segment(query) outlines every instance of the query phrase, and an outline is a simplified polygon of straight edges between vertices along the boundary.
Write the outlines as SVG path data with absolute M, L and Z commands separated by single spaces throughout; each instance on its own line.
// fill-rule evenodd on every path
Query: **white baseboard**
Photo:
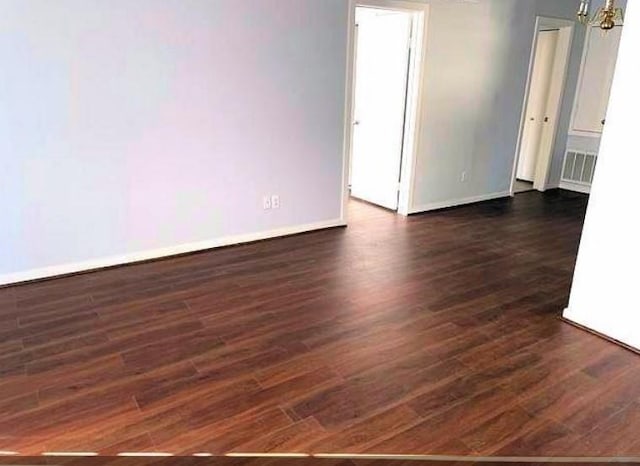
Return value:
M 564 319 L 580 326 L 583 326 L 583 324 L 577 321 L 577 320 L 572 314 L 572 313 L 571 309 L 567 307 L 568 308 L 565 308 L 562 314 L 562 318 Z
M 591 187 L 586 185 L 571 183 L 572 182 L 561 181 L 558 188 L 562 189 L 585 194 L 590 194 L 590 191 Z
M 144 251 L 74 263 L 52 266 L 14 273 L 0 275 L 0 286 L 15 284 L 28 281 L 54 277 L 122 265 L 174 256 L 189 253 L 203 251 L 228 246 L 303 233 L 330 228 L 346 226 L 345 222 L 339 219 L 283 228 L 261 232 L 232 236 L 157 249 Z
M 422 213 L 440 209 L 465 205 L 475 203 L 502 198 L 511 197 L 510 191 L 505 191 L 503 192 L 494 193 L 464 198 L 444 201 L 420 205 L 414 207 L 410 210 L 410 214 Z
M 563 313 L 563 319 L 598 336 L 614 342 L 634 351 L 640 353 L 640 340 L 635 332 L 629 332 L 628 329 L 634 329 L 634 326 L 620 327 L 618 323 L 608 315 L 603 318 L 598 319 L 593 317 L 587 318 L 583 315 L 570 308 L 566 308 Z

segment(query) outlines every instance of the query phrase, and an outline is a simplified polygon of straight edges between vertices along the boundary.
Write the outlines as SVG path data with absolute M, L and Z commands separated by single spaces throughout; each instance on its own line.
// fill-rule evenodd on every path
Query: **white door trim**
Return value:
M 355 17 L 356 7 L 367 7 L 414 13 L 414 30 L 412 38 L 412 47 L 410 76 L 407 102 L 405 130 L 405 137 L 401 170 L 400 191 L 398 213 L 407 216 L 412 212 L 415 173 L 416 155 L 419 151 L 420 142 L 419 131 L 421 125 L 426 46 L 429 5 L 407 1 L 393 0 L 349 0 L 347 55 L 343 154 L 342 198 L 341 217 L 342 223 L 347 223 L 347 209 L 349 198 L 349 192 L 348 185 L 352 144 L 354 100 L 355 36 Z
M 559 34 L 553 70 L 553 80 L 549 94 L 557 96 L 547 113 L 553 126 L 546 149 L 541 149 L 537 164 L 534 188 L 540 191 L 545 191 L 549 187 L 548 180 L 553 157 L 553 151 L 557 137 L 560 116 L 565 89 L 575 26 L 575 22 L 570 20 L 541 16 L 537 16 L 532 44 L 527 80 L 522 109 L 521 119 L 512 172 L 510 192 L 511 196 L 515 196 L 515 190 L 517 171 L 522 144 L 532 77 L 537 46 L 538 32 L 544 28 L 559 28 Z

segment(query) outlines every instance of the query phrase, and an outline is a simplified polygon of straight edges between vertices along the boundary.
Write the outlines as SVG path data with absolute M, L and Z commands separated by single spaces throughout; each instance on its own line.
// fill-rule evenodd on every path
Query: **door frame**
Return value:
M 549 178 L 559 126 L 559 120 L 565 93 L 575 29 L 575 22 L 570 20 L 543 16 L 537 16 L 533 38 L 520 124 L 513 166 L 510 188 L 511 197 L 515 195 L 518 164 L 519 164 L 528 107 L 529 98 L 537 48 L 539 32 L 543 29 L 555 28 L 559 30 L 558 40 L 552 73 L 552 80 L 549 95 L 556 95 L 553 106 L 547 113 L 553 125 L 546 149 L 542 148 L 540 150 L 535 172 L 534 189 L 544 191 L 549 188 Z
M 419 129 L 421 125 L 428 19 L 430 9 L 428 4 L 397 0 L 349 0 L 347 51 L 346 86 L 345 96 L 342 192 L 341 221 L 346 225 L 349 196 L 349 180 L 350 176 L 353 135 L 355 84 L 356 24 L 355 26 L 356 7 L 365 7 L 412 13 L 414 19 L 411 46 L 412 51 L 409 66 L 409 81 L 408 85 L 402 160 L 400 172 L 398 213 L 405 216 L 410 214 L 413 203 L 413 196 L 415 177 L 416 156 L 419 151 L 420 141 Z

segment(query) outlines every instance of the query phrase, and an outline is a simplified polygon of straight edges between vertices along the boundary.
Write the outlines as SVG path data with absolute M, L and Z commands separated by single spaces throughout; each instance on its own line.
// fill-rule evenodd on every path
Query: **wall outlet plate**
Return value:
M 263 199 L 263 209 L 266 210 L 270 210 L 272 207 L 272 201 L 270 196 L 264 196 Z
M 279 209 L 280 207 L 280 200 L 279 195 L 272 195 L 271 200 L 271 208 L 274 209 Z

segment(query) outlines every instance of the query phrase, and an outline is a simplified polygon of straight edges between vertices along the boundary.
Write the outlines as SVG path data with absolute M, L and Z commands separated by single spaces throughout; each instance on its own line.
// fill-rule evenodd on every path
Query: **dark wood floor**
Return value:
M 584 196 L 559 192 L 544 195 L 531 192 L 504 200 L 406 218 L 360 203 L 351 204 L 349 227 L 0 290 L 0 449 L 26 455 L 55 451 L 93 451 L 102 454 L 154 451 L 178 454 L 239 452 L 374 453 L 527 456 L 640 455 L 640 357 L 558 320 L 567 300 L 586 203 Z
M 610 466 L 613 462 L 617 466 L 637 466 L 639 461 L 632 459 L 622 461 L 618 458 L 598 461 L 590 458 L 572 460 L 548 458 L 543 461 L 517 461 L 513 459 L 495 461 L 491 458 L 473 459 L 461 456 L 456 462 L 441 458 L 417 457 L 406 458 L 402 457 L 345 458 L 347 457 L 333 458 L 276 456 L 260 457 L 227 457 L 223 456 L 209 457 L 178 456 L 166 457 L 121 457 L 105 456 L 83 457 L 37 456 L 16 458 L 10 456 L 4 457 L 0 455 L 0 465 L 13 466 L 19 464 L 27 466 L 213 466 L 369 466 L 548 466 L 554 462 L 559 463 L 563 466 L 592 466 L 605 465 Z

